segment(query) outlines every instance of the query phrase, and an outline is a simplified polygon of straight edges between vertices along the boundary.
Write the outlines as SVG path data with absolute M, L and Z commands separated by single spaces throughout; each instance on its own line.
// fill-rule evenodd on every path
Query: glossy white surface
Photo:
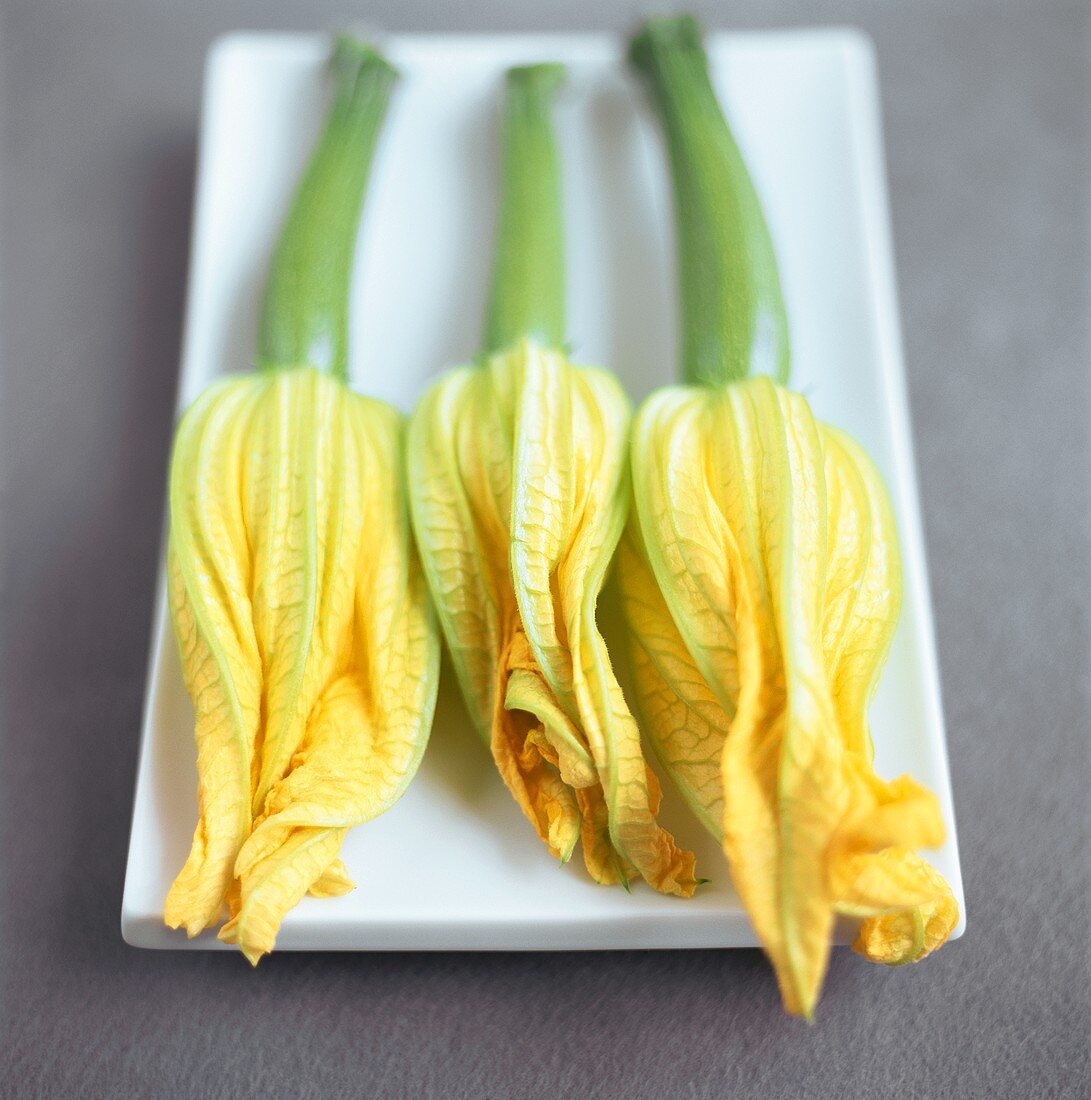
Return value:
M 600 36 L 391 38 L 385 48 L 404 73 L 375 162 L 354 292 L 353 376 L 356 386 L 409 410 L 430 377 L 475 355 L 481 328 L 496 201 L 495 132 L 500 74 L 510 64 L 539 60 L 565 61 L 572 79 L 557 116 L 564 157 L 569 255 L 569 333 L 576 358 L 614 368 L 637 400 L 674 376 L 676 334 L 669 196 L 660 139 L 616 40 Z M 852 31 L 819 31 L 713 37 L 709 42 L 717 86 L 765 203 L 780 258 L 794 345 L 793 379 L 822 417 L 852 432 L 874 456 L 891 490 L 902 533 L 907 585 L 903 617 L 872 713 L 879 770 L 889 777 L 907 770 L 938 793 L 949 825 L 948 842 L 934 859 L 963 904 L 900 347 L 873 57 L 869 44 Z M 716 847 L 666 783 L 665 822 L 699 854 L 699 870 L 713 881 L 692 902 L 665 898 L 640 885 L 631 893 L 592 885 L 575 859 L 562 869 L 548 856 L 509 797 L 461 709 L 448 675 L 425 762 L 407 794 L 388 814 L 350 833 L 342 854 L 359 887 L 344 899 L 305 899 L 283 924 L 277 949 L 522 949 L 732 947 L 756 943 Z M 252 362 L 258 295 L 269 253 L 324 107 L 323 40 L 306 36 L 235 35 L 221 41 L 209 55 L 179 404 L 183 408 L 213 376 Z M 124 939 L 144 948 L 221 947 L 211 933 L 191 941 L 161 925 L 162 899 L 187 850 L 197 811 L 192 719 L 161 597 L 154 630 L 122 920 Z

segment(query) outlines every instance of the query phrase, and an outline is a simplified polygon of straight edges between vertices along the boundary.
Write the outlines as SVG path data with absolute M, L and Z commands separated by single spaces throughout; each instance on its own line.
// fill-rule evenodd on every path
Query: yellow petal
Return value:
M 338 858 L 324 871 L 322 875 L 310 888 L 309 896 L 324 898 L 344 896 L 355 888 L 355 884 L 342 861 Z
M 853 946 L 855 951 L 872 961 L 892 966 L 918 961 L 942 946 L 954 930 L 959 920 L 958 906 L 948 884 L 929 864 L 918 856 L 907 858 L 919 873 L 920 880 L 928 885 L 922 887 L 931 894 L 930 899 L 911 909 L 902 909 L 863 921 Z
M 251 568 L 239 496 L 248 425 L 257 395 L 251 379 L 233 379 L 208 389 L 180 422 L 173 453 L 170 486 L 171 530 L 168 553 L 168 593 L 186 687 L 194 702 L 198 756 L 199 818 L 189 856 L 166 898 L 164 920 L 171 928 L 183 927 L 192 937 L 216 921 L 229 886 L 234 860 L 250 826 L 250 780 L 260 726 L 261 678 L 250 604 Z
M 263 955 L 273 950 L 283 916 L 301 900 L 321 877 L 339 849 L 345 830 L 300 830 L 253 867 L 242 881 L 244 894 L 238 913 L 219 930 L 218 937 L 222 942 L 237 945 L 251 964 L 256 965 Z
M 646 401 L 633 424 L 632 471 L 640 537 L 633 542 L 646 556 L 668 610 L 696 668 L 729 717 L 733 717 L 740 684 L 736 648 L 736 600 L 739 594 L 734 573 L 738 566 L 725 556 L 725 547 L 738 551 L 716 493 L 721 483 L 708 483 L 717 456 L 711 452 L 708 431 L 716 431 L 715 411 L 724 406 L 722 397 L 684 387 L 667 387 Z
M 598 784 L 598 774 L 579 730 L 558 704 L 540 671 L 533 663 L 533 656 L 524 634 L 520 632 L 513 638 L 512 653 L 508 663 L 510 671 L 504 702 L 506 711 L 524 711 L 534 715 L 541 723 L 526 735 L 550 763 L 557 768 L 564 783 L 575 789 Z M 521 649 L 524 655 L 517 658 L 514 653 Z
M 601 806 L 588 791 L 583 793 L 585 862 L 598 881 L 627 881 L 626 866 L 631 864 L 656 890 L 687 894 L 694 888 L 692 861 L 657 824 L 651 805 L 656 799 L 641 748 L 639 731 L 626 706 L 596 621 L 597 603 L 627 509 L 628 487 L 625 475 L 625 441 L 628 425 L 628 404 L 614 378 L 599 370 L 573 370 L 562 357 L 525 348 L 517 363 L 494 361 L 489 369 L 518 379 L 512 514 L 511 567 L 520 616 L 537 665 L 558 702 L 579 729 L 597 771 L 602 793 Z
M 698 670 L 668 610 L 645 556 L 638 525 L 629 523 L 618 546 L 616 577 L 619 594 L 630 628 L 628 634 L 631 683 L 641 724 L 662 764 L 698 818 L 718 841 L 722 839 L 723 807 L 721 757 L 729 720 L 721 705 Z
M 567 860 L 579 838 L 580 814 L 574 795 L 557 772 L 557 760 L 542 756 L 541 746 L 557 740 L 568 730 L 555 719 L 558 711 L 532 659 L 520 621 L 508 565 L 514 396 L 504 374 L 494 377 L 484 370 L 467 368 L 449 373 L 426 393 L 410 421 L 408 453 L 410 494 L 418 543 L 439 619 L 468 710 L 480 734 L 490 746 L 498 768 L 513 797 L 556 859 Z M 543 718 L 526 709 L 537 704 Z M 583 747 L 574 745 L 573 762 Z M 511 691 L 513 708 L 506 706 Z
M 351 642 L 354 617 L 354 563 L 361 554 L 365 494 L 360 492 L 363 475 L 350 431 L 350 396 L 342 383 L 313 369 L 273 372 L 261 377 L 265 388 L 248 433 L 250 451 L 245 484 L 246 528 L 251 541 L 254 579 L 253 614 L 264 676 L 264 722 L 252 799 L 252 813 L 261 814 L 269 788 L 284 776 L 305 735 L 308 717 Z
M 580 836 L 586 867 L 593 880 L 603 885 L 621 885 L 629 891 L 632 878 L 637 874 L 636 868 L 617 851 L 610 830 L 609 810 L 600 786 L 592 786 L 575 791 L 582 818 Z
M 872 771 L 868 762 L 859 756 L 850 753 L 846 758 L 845 765 L 853 791 L 850 808 L 841 824 L 831 856 L 835 857 L 840 851 L 879 850 L 885 847 L 904 845 L 916 848 L 935 848 L 943 843 L 945 831 L 938 802 L 934 795 L 907 776 L 902 776 L 892 781 L 884 781 Z
M 507 575 L 507 557 L 496 550 L 505 544 L 510 503 L 510 438 L 506 438 L 503 422 L 480 373 L 471 367 L 451 372 L 427 391 L 410 420 L 408 446 L 409 486 L 416 537 L 436 610 L 471 718 L 486 740 L 492 721 L 497 688 L 498 660 L 515 611 Z
M 827 568 L 823 634 L 832 686 L 846 746 L 870 760 L 873 750 L 866 712 L 876 687 L 899 617 L 902 594 L 901 569 L 897 533 L 891 508 L 880 476 L 866 453 L 847 434 L 822 424 L 830 540 Z
M 853 809 L 830 848 L 830 893 L 838 913 L 864 918 L 854 948 L 869 959 L 891 965 L 917 960 L 942 945 L 958 923 L 958 907 L 947 882 L 915 849 L 939 847 L 945 837 L 942 817 L 936 797 L 905 775 L 888 784 L 871 773 L 859 757 L 850 759 L 858 774 Z

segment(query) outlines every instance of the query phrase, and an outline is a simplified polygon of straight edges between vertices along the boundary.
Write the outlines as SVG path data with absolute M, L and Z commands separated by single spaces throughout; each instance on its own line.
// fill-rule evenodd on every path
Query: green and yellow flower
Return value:
M 631 663 L 638 710 L 660 758 L 701 821 L 722 843 L 734 883 L 775 970 L 788 1011 L 811 1016 L 822 984 L 836 915 L 860 919 L 856 949 L 890 965 L 919 958 L 943 944 L 959 917 L 949 886 L 916 850 L 941 845 L 945 831 L 937 800 L 906 776 L 888 783 L 875 773 L 867 712 L 899 615 L 902 586 L 897 534 L 884 486 L 868 456 L 849 436 L 816 420 L 805 398 L 783 387 L 789 356 L 787 324 L 773 247 L 756 193 L 715 98 L 697 25 L 686 18 L 650 20 L 632 46 L 632 60 L 646 76 L 665 133 L 675 187 L 682 295 L 684 383 L 650 396 L 635 417 L 632 446 L 634 510 L 619 552 L 618 582 L 632 632 Z
M 347 829 L 378 816 L 397 800 L 416 771 L 428 737 L 438 677 L 438 641 L 412 542 L 405 493 L 402 419 L 389 405 L 354 393 L 347 386 L 347 303 L 355 230 L 375 141 L 396 74 L 372 49 L 341 38 L 333 59 L 334 99 L 325 129 L 278 244 L 263 304 L 258 372 L 224 379 L 208 388 L 181 419 L 174 446 L 170 476 L 169 599 L 185 680 L 196 714 L 200 814 L 191 850 L 166 899 L 164 920 L 192 936 L 230 916 L 219 937 L 238 946 L 253 963 L 273 948 L 280 921 L 304 895 L 341 895 L 354 886 L 338 854 Z
M 429 391 L 412 417 L 409 435 L 410 490 L 414 524 L 428 581 L 467 706 L 511 793 L 553 856 L 566 861 L 580 839 L 588 872 L 599 883 L 626 883 L 637 874 L 660 891 L 688 896 L 694 889 L 693 861 L 656 822 L 660 791 L 642 753 L 639 730 L 623 698 L 595 618 L 598 598 L 628 511 L 627 441 L 630 404 L 615 379 L 603 370 L 572 365 L 563 349 L 564 275 L 558 160 L 548 111 L 563 74 L 558 66 L 534 66 L 510 71 L 504 130 L 504 179 L 498 248 L 484 357 L 477 365 L 450 372 Z

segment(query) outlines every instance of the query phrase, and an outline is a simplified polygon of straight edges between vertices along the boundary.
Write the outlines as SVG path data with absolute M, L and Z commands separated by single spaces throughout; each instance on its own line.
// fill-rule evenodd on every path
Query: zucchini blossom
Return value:
M 438 678 L 438 643 L 412 542 L 404 492 L 402 419 L 394 409 L 348 389 L 348 292 L 356 229 L 372 154 L 396 73 L 374 50 L 345 38 L 338 40 L 332 63 L 334 94 L 325 129 L 296 196 L 272 262 L 262 309 L 257 372 L 227 377 L 209 387 L 186 412 L 177 431 L 170 474 L 169 599 L 185 681 L 196 711 L 199 817 L 190 854 L 166 898 L 164 920 L 193 936 L 230 915 L 218 937 L 238 946 L 252 963 L 272 949 L 282 918 L 304 895 L 339 896 L 354 886 L 338 854 L 347 829 L 382 814 L 400 796 L 415 772 L 427 741 Z
M 587 870 L 600 883 L 623 883 L 638 874 L 659 891 L 689 896 L 695 887 L 692 858 L 655 822 L 661 792 L 642 754 L 639 729 L 627 708 L 596 622 L 596 604 L 628 511 L 627 437 L 630 415 L 628 401 L 614 376 L 602 370 L 571 365 L 563 346 L 564 274 L 558 157 L 550 120 L 550 106 L 564 76 L 559 65 L 514 68 L 508 75 L 503 135 L 503 178 L 499 234 L 484 353 L 478 364 L 450 372 L 429 390 L 412 416 L 409 432 L 409 478 L 412 514 L 424 568 L 468 709 L 512 795 L 553 856 L 566 862 L 580 839 Z
M 733 881 L 777 976 L 787 1010 L 810 1017 L 819 995 L 837 914 L 859 921 L 856 951 L 890 965 L 917 960 L 943 944 L 958 920 L 950 886 L 916 851 L 943 843 L 944 827 L 937 799 L 906 776 L 889 782 L 875 774 L 867 711 L 899 617 L 901 572 L 895 521 L 881 478 L 866 453 L 844 433 L 817 420 L 804 397 L 784 387 L 789 361 L 788 328 L 773 246 L 756 192 L 715 97 L 698 29 L 691 17 L 651 19 L 632 43 L 631 60 L 645 76 L 664 132 L 674 187 L 679 257 L 685 383 L 653 393 L 635 417 L 632 442 L 634 510 L 620 549 L 617 577 L 631 632 L 631 669 L 638 710 L 659 757 L 704 826 L 721 840 Z

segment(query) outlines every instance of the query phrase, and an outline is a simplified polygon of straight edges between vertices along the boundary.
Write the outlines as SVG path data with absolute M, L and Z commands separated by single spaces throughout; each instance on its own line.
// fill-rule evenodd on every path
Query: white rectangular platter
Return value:
M 570 67 L 570 84 L 557 113 L 565 176 L 571 342 L 577 360 L 611 366 L 636 400 L 676 376 L 676 329 L 670 200 L 663 150 L 640 88 L 624 64 L 624 42 L 607 36 L 391 38 L 384 47 L 403 72 L 375 163 L 355 278 L 352 363 L 353 384 L 408 411 L 432 377 L 475 356 L 481 333 L 496 202 L 496 129 L 502 72 L 512 64 L 557 59 Z M 870 45 L 853 31 L 825 30 L 710 37 L 715 82 L 764 200 L 782 267 L 794 345 L 793 384 L 810 396 L 819 415 L 854 434 L 875 458 L 892 492 L 903 541 L 906 599 L 890 661 L 872 710 L 879 771 L 888 777 L 908 771 L 938 794 L 948 825 L 947 845 L 934 858 L 963 903 L 898 326 L 874 62 Z M 423 767 L 402 800 L 383 817 L 350 833 L 342 854 L 359 887 L 342 899 L 306 899 L 286 918 L 278 942 L 280 950 L 709 948 L 753 946 L 756 942 L 718 850 L 667 783 L 664 822 L 698 854 L 700 872 L 712 881 L 691 901 L 594 886 L 576 859 L 562 869 L 551 859 L 509 797 L 459 704 L 448 674 Z M 247 369 L 253 359 L 258 297 L 273 242 L 324 110 L 324 38 L 244 34 L 219 40 L 208 60 L 179 409 L 223 371 Z M 188 849 L 197 811 L 192 711 L 183 687 L 161 585 L 153 635 L 122 919 L 127 942 L 153 948 L 220 948 L 211 932 L 191 941 L 162 925 L 162 900 Z

